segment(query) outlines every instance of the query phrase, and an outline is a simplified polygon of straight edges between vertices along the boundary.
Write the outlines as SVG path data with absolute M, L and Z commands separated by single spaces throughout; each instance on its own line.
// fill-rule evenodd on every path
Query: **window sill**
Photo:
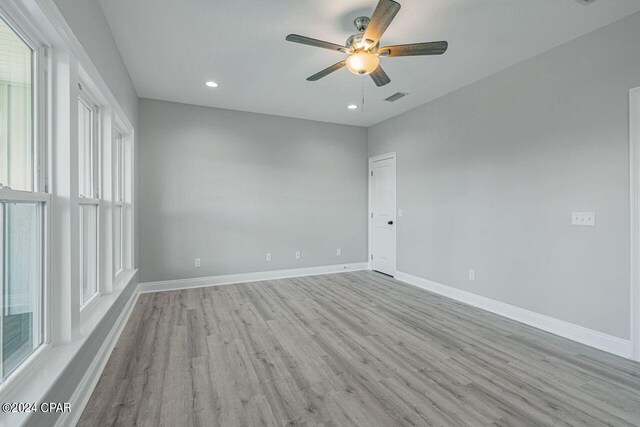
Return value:
M 136 276 L 137 270 L 123 271 L 113 293 L 100 295 L 92 305 L 91 309 L 84 318 L 80 330 L 80 336 L 72 342 L 56 345 L 46 344 L 40 347 L 32 357 L 21 368 L 17 375 L 11 378 L 0 387 L 0 402 L 43 403 L 43 400 L 51 388 L 57 381 L 90 336 L 126 287 Z M 6 414 L 0 413 L 0 427 L 10 427 L 22 425 L 29 417 L 31 413 L 14 413 Z
M 82 312 L 81 317 L 82 322 L 80 327 L 81 337 L 85 337 L 91 333 L 113 304 L 126 286 L 133 278 L 137 271 L 138 270 L 128 270 L 122 272 L 113 285 L 113 292 L 106 294 L 102 293 L 93 300 L 89 302 L 90 306 L 88 310 Z
M 123 288 L 126 284 L 126 276 L 129 270 L 125 270 L 121 269 L 117 271 L 118 272 L 114 275 L 113 284 L 113 290 L 116 291 Z
M 81 322 L 84 318 L 88 317 L 87 316 L 87 313 L 91 312 L 100 300 L 100 297 L 105 294 L 101 293 L 103 292 L 98 291 L 90 298 L 80 309 Z

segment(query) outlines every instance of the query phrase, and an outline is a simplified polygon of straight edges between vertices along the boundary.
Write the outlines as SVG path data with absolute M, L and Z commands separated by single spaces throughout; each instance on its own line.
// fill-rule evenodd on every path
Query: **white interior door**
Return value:
M 390 275 L 394 276 L 396 271 L 396 162 L 395 154 L 370 158 L 370 253 L 370 257 L 372 264 L 372 269 Z

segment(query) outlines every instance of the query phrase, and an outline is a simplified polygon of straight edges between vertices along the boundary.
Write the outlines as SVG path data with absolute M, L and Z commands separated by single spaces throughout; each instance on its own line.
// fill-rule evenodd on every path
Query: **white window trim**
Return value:
M 39 224 L 41 237 L 40 245 L 41 255 L 39 270 L 40 282 L 40 289 L 37 295 L 38 299 L 35 305 L 40 307 L 40 311 L 33 312 L 33 329 L 32 334 L 39 337 L 41 342 L 9 375 L 5 381 L 0 383 L 0 397 L 3 393 L 4 389 L 12 387 L 6 383 L 10 383 L 20 381 L 20 375 L 27 375 L 29 371 L 26 366 L 41 352 L 40 349 L 47 346 L 49 342 L 49 332 L 50 328 L 48 302 L 48 296 L 49 292 L 48 288 L 49 280 L 48 270 L 49 242 L 50 195 L 45 193 L 32 193 L 24 191 L 18 191 L 5 188 L 0 188 L 0 201 L 4 203 L 38 203 L 40 206 L 40 217 L 41 223 Z M 0 361 L 0 367 L 2 367 L 2 361 Z M 0 375 L 4 374 L 0 369 Z M 21 372 L 27 372 L 26 374 L 21 374 Z
M 32 126 L 33 152 L 34 156 L 32 168 L 32 192 L 45 192 L 47 177 L 47 130 L 48 126 L 47 117 L 47 102 L 49 97 L 48 90 L 50 86 L 47 77 L 49 67 L 48 48 L 44 43 L 38 41 L 37 33 L 27 22 L 14 20 L 15 13 L 10 14 L 0 5 L 0 19 L 4 20 L 16 34 L 33 51 L 32 64 L 32 95 L 33 109 Z M 6 186 L 0 188 L 11 188 Z
M 51 199 L 50 194 L 46 193 L 35 193 L 10 189 L 6 187 L 2 187 L 0 190 L 0 200 L 4 201 L 17 202 L 40 202 L 49 203 Z
M 114 203 L 118 204 L 122 206 L 126 197 L 124 197 L 125 192 L 124 177 L 125 173 L 124 162 L 124 134 L 118 130 L 116 132 L 114 148 L 115 147 L 114 153 L 117 157 L 114 161 L 115 169 L 113 174 L 114 180 Z
M 113 173 L 112 177 L 113 187 L 113 220 L 112 224 L 113 232 L 112 240 L 113 278 L 114 284 L 118 283 L 119 279 L 126 270 L 125 247 L 125 214 L 126 216 L 125 205 L 126 172 L 125 165 L 125 134 L 118 128 L 116 128 L 112 154 Z M 115 226 L 116 220 L 116 208 L 120 209 L 120 236 L 116 239 L 116 230 Z M 119 265 L 119 269 L 116 265 L 115 258 L 116 248 L 116 240 L 119 244 L 119 252 L 120 256 Z
M 83 302 L 83 297 L 82 286 L 80 286 L 80 306 L 81 322 L 82 320 L 82 316 L 86 316 L 86 311 L 90 310 L 95 305 L 95 301 L 101 296 L 104 286 L 102 285 L 100 280 L 101 276 L 100 261 L 102 252 L 101 249 L 100 228 L 101 224 L 100 211 L 101 202 L 100 199 L 94 198 L 85 198 L 81 197 L 79 200 L 79 207 L 86 206 L 96 206 L 96 228 L 97 232 L 96 239 L 96 270 L 95 274 L 96 286 L 96 292 L 85 302 Z M 81 214 L 79 217 L 79 228 L 83 230 L 83 219 Z M 79 284 L 82 285 L 81 279 Z
M 0 200 L 19 202 L 41 202 L 43 206 L 42 218 L 41 307 L 39 326 L 42 343 L 30 353 L 0 385 L 0 401 L 6 401 L 10 392 L 30 378 L 42 363 L 51 346 L 50 271 L 50 223 L 51 197 L 48 186 L 49 179 L 48 156 L 50 144 L 51 129 L 49 104 L 51 96 L 50 60 L 49 49 L 30 22 L 10 4 L 3 4 L 0 8 L 0 16 L 33 51 L 32 97 L 33 107 L 32 113 L 33 163 L 32 191 L 14 190 L 6 186 L 0 187 Z
M 101 109 L 100 105 L 86 88 L 87 85 L 82 82 L 78 83 L 79 89 L 78 98 L 91 112 L 91 147 L 92 168 L 91 173 L 92 177 L 91 182 L 91 192 L 92 198 L 100 199 L 102 196 L 101 178 L 102 172 L 102 157 L 101 152 L 102 148 Z
M 47 86 L 46 110 L 43 103 L 40 125 L 43 130 L 39 139 L 43 144 L 42 158 L 39 162 L 41 188 L 53 194 L 47 208 L 53 210 L 53 215 L 47 215 L 46 273 L 51 276 L 52 291 L 49 295 L 49 277 L 45 284 L 45 315 L 46 319 L 45 342 L 0 387 L 0 401 L 40 402 L 68 366 L 125 289 L 137 277 L 135 241 L 137 206 L 134 202 L 137 195 L 133 184 L 138 172 L 134 169 L 137 143 L 136 131 L 112 92 L 62 15 L 53 0 L 1 0 L 0 11 L 5 16 L 10 14 L 22 29 L 26 28 L 39 39 L 57 47 L 55 54 L 42 55 L 44 65 L 56 73 L 47 71 L 47 78 L 41 78 Z M 68 163 L 61 167 L 55 167 L 60 158 L 64 159 L 73 143 L 77 117 L 68 119 L 66 109 L 75 110 L 69 103 L 77 103 L 77 85 L 80 75 L 94 85 L 90 87 L 93 93 L 100 95 L 101 104 L 104 108 L 102 115 L 107 118 L 99 135 L 104 135 L 102 141 L 111 141 L 112 126 L 116 119 L 125 136 L 130 156 L 127 160 L 131 166 L 127 199 L 125 205 L 131 222 L 126 231 L 131 234 L 126 236 L 130 261 L 118 282 L 113 284 L 113 290 L 101 296 L 86 316 L 80 316 L 75 272 L 78 243 L 75 238 L 68 239 L 68 232 L 76 233 L 78 201 L 77 190 L 68 194 L 69 179 L 73 182 L 72 172 L 76 165 L 71 165 L 72 171 L 68 173 Z M 12 414 L 9 420 L 11 425 L 20 425 L 28 420 L 30 413 Z M 49 270 L 50 263 L 67 262 L 71 258 L 71 266 Z M 107 219 L 112 205 L 103 202 L 102 207 Z M 108 183 L 111 179 L 108 169 L 106 175 L 98 174 Z M 108 158 L 110 147 L 103 147 L 99 154 L 105 152 Z M 49 184 L 51 179 L 58 180 L 55 188 Z M 102 198 L 112 201 L 111 193 Z M 107 254 L 103 254 L 104 259 L 111 259 Z M 51 250 L 55 244 L 56 252 Z M 108 230 L 110 226 L 102 224 Z
M 91 197 L 80 195 L 78 203 L 80 207 L 84 205 L 91 205 L 96 207 L 96 273 L 96 291 L 87 301 L 83 301 L 82 282 L 82 277 L 79 282 L 80 288 L 80 321 L 83 322 L 89 311 L 94 307 L 99 298 L 104 293 L 105 285 L 101 280 L 101 261 L 102 253 L 101 246 L 103 242 L 100 236 L 100 231 L 102 222 L 101 213 L 101 204 L 102 190 L 101 186 L 102 164 L 102 131 L 101 126 L 102 118 L 101 111 L 102 107 L 88 88 L 89 85 L 81 79 L 78 82 L 78 99 L 82 103 L 91 111 L 91 142 L 90 146 L 92 163 L 91 166 Z M 83 229 L 82 220 L 82 216 L 80 216 L 78 225 L 81 230 Z
M 114 242 L 113 247 L 113 256 L 114 260 L 113 267 L 113 275 L 114 283 L 117 283 L 122 273 L 126 271 L 125 266 L 125 257 L 124 253 L 125 241 L 125 233 L 124 224 L 125 210 L 123 202 L 114 202 L 114 207 L 120 208 L 120 224 L 119 249 L 120 257 L 119 268 L 116 267 L 115 260 L 115 252 L 116 246 Z M 114 208 L 113 213 L 113 220 L 115 225 L 115 214 L 116 210 Z M 114 226 L 113 227 L 114 239 L 116 231 Z M 115 238 L 113 241 L 115 242 Z

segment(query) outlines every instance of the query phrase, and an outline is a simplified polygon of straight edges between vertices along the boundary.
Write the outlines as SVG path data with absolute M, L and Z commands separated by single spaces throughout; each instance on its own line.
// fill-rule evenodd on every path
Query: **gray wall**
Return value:
M 367 261 L 367 130 L 363 128 L 150 100 L 140 100 L 141 169 L 141 282 L 327 265 Z M 194 268 L 195 257 L 201 258 L 202 268 Z M 266 252 L 272 253 L 272 262 L 265 262 Z M 342 257 L 336 257 L 336 248 L 342 248 Z M 294 260 L 298 249 L 302 254 L 301 260 Z
M 404 217 L 398 219 L 398 270 L 626 339 L 630 337 L 628 91 L 640 83 L 640 13 L 476 83 L 369 129 L 369 156 L 397 150 L 397 200 Z M 571 226 L 571 211 L 596 212 L 595 228 Z M 468 281 L 468 269 L 475 269 L 476 281 Z

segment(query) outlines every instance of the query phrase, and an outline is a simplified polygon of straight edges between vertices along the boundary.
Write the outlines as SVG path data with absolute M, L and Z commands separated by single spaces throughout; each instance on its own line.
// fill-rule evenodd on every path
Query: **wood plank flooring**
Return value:
M 247 426 L 324 425 L 328 426 L 477 425 L 640 425 L 640 365 L 401 283 L 375 272 L 356 272 L 141 295 L 81 419 L 80 426 Z

